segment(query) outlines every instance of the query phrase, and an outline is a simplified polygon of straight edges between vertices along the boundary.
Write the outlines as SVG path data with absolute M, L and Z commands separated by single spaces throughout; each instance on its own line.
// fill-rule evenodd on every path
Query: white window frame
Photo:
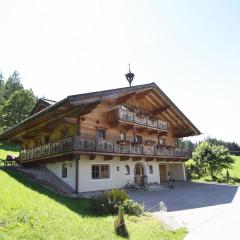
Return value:
M 112 168 L 111 163 L 93 163 L 91 164 L 90 175 L 91 173 L 90 177 L 92 181 L 107 180 L 112 180 Z M 92 178 L 92 166 L 94 165 L 107 165 L 109 168 L 109 178 Z

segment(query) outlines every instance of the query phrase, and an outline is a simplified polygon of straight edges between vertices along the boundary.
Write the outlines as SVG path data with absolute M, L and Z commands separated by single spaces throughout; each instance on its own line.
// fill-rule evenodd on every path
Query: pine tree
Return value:
M 4 96 L 6 100 L 16 91 L 22 89 L 23 89 L 23 87 L 20 80 L 21 80 L 19 73 L 16 71 L 14 71 L 12 75 L 8 78 L 5 84 Z

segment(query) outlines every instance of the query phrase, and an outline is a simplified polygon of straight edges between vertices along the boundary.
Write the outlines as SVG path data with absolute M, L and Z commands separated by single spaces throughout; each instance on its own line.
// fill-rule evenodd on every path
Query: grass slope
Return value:
M 2 144 L 0 142 L 0 159 L 6 159 L 7 154 L 8 155 L 12 155 L 17 156 L 19 155 L 18 147 L 10 145 Z
M 233 168 L 229 170 L 229 172 L 230 176 L 236 178 L 240 179 L 240 156 L 232 156 L 235 160 L 234 165 L 233 163 Z M 223 171 L 223 174 L 226 175 L 226 171 Z
M 116 235 L 113 227 L 115 216 L 96 216 L 91 210 L 90 205 L 93 200 L 69 198 L 57 195 L 41 187 L 21 176 L 11 170 L 0 170 L 0 184 L 1 188 L 0 197 L 0 239 L 9 240 L 21 239 L 28 240 L 42 239 L 47 240 L 61 240 L 66 239 L 70 240 L 85 239 L 91 240 L 110 239 L 124 239 Z M 126 217 L 125 219 L 130 239 L 138 240 L 139 239 L 149 240 L 160 239 L 178 240 L 183 239 L 186 233 L 184 229 L 179 230 L 175 232 L 168 231 L 163 229 L 159 221 L 155 220 L 152 216 L 147 215 L 140 217 Z

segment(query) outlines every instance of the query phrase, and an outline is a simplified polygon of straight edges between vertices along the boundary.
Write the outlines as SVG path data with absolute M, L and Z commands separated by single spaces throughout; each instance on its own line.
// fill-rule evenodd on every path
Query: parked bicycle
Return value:
M 143 186 L 144 189 L 148 190 L 150 185 L 149 186 L 148 180 L 148 176 L 145 175 L 144 177 Z
M 135 189 L 136 187 L 136 185 L 134 181 L 128 180 L 127 183 L 124 188 L 126 189 L 124 190 Z
M 142 189 L 140 188 L 147 190 L 149 189 L 149 184 L 145 179 L 142 184 L 143 185 L 136 185 L 136 182 L 134 181 L 128 180 L 126 185 L 124 187 L 125 190 L 136 189 Z
M 174 184 L 175 180 L 170 178 L 168 182 L 168 188 L 173 189 L 174 189 Z

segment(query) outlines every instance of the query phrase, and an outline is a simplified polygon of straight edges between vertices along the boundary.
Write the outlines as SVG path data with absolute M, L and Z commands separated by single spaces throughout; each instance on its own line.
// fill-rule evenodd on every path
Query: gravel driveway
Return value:
M 210 239 L 225 239 L 230 236 L 233 236 L 229 239 L 239 239 L 237 231 L 239 227 L 237 226 L 240 221 L 240 191 L 238 187 L 234 186 L 215 184 L 183 182 L 176 182 L 174 190 L 171 190 L 166 187 L 162 187 L 148 191 L 141 190 L 135 191 L 130 191 L 129 194 L 131 198 L 140 203 L 144 203 L 145 209 L 151 211 L 160 218 L 164 218 L 174 230 L 177 226 L 175 225 L 186 226 L 189 232 L 185 240 Z M 159 202 L 163 201 L 167 208 L 167 213 L 162 215 L 159 211 Z

